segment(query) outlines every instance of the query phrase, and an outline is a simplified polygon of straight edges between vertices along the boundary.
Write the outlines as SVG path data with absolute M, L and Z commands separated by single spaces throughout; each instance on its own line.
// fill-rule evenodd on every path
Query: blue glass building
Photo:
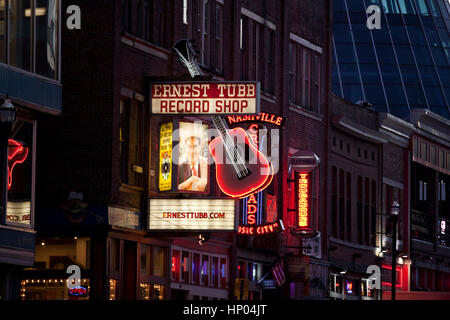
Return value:
M 367 101 L 372 104 L 376 111 L 387 112 L 407 120 L 411 109 L 424 108 L 449 119 L 450 113 L 450 0 L 334 0 L 334 33 L 333 42 L 334 46 L 333 65 L 333 93 L 355 103 L 359 101 Z M 366 23 L 368 16 L 366 9 L 371 5 L 378 5 L 381 10 L 381 29 L 368 30 Z

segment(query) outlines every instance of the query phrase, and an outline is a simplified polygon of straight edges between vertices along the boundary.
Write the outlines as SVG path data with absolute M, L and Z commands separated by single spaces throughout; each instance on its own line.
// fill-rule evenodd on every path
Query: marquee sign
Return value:
M 246 115 L 259 113 L 259 108 L 260 86 L 258 82 L 161 82 L 161 83 L 151 83 L 151 109 L 153 114 L 170 115 L 202 114 L 219 115 L 233 115 L 237 114 Z
M 236 231 L 235 220 L 235 199 L 149 199 L 149 209 L 148 230 L 155 231 L 196 231 L 200 230 L 217 231 Z

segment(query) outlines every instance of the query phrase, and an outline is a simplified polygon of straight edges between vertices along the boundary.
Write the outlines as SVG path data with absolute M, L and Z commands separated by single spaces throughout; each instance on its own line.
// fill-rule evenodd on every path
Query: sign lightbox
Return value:
M 234 199 L 149 199 L 149 210 L 148 229 L 154 231 L 195 231 L 199 230 L 218 231 L 235 231 L 237 227 L 235 221 L 235 208 L 236 204 Z
M 171 115 L 188 114 L 215 114 L 213 115 L 259 114 L 259 108 L 260 86 L 258 82 L 162 82 L 162 83 L 151 83 L 151 108 L 153 114 Z

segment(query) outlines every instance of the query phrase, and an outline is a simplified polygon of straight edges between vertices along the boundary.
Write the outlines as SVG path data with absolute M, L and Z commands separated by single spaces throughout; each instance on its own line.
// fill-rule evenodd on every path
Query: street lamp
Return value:
M 5 101 L 0 106 L 0 150 L 1 154 L 0 161 L 0 169 L 3 173 L 1 175 L 1 184 L 0 191 L 1 189 L 2 210 L 2 214 L 0 220 L 4 224 L 6 220 L 7 191 L 7 184 L 8 174 L 7 170 L 8 160 L 8 144 L 9 136 L 11 132 L 12 125 L 16 118 L 16 109 L 9 98 L 7 97 Z
M 392 288 L 391 299 L 394 300 L 396 299 L 396 277 L 397 255 L 397 227 L 398 217 L 400 209 L 399 203 L 395 200 L 392 204 L 391 209 L 392 231 L 392 252 L 391 258 L 392 256 Z

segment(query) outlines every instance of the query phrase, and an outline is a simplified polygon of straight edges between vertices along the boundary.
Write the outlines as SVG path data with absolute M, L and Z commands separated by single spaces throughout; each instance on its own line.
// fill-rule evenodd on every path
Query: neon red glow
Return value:
M 247 202 L 247 215 L 248 213 L 247 219 L 247 223 L 248 225 L 252 225 L 256 223 L 256 222 L 257 202 L 255 196 L 255 194 L 251 194 Z
M 271 223 L 272 224 L 253 226 L 239 226 L 238 231 L 239 234 L 246 235 L 262 235 L 277 232 L 283 231 L 284 230 L 284 226 L 281 220 L 279 220 L 279 221 Z
M 16 164 L 18 164 L 22 163 L 27 159 L 28 153 L 28 147 L 25 147 L 20 143 L 12 139 L 9 139 L 8 142 L 8 190 L 11 188 L 12 184 L 12 176 L 13 170 Z
M 400 288 L 402 287 L 401 282 L 401 276 L 402 267 L 400 266 L 396 266 L 396 270 L 400 275 L 400 276 L 395 279 L 400 283 L 396 283 L 396 287 Z M 384 269 L 392 270 L 392 266 L 391 265 L 387 265 L 383 264 L 382 267 Z M 392 283 L 390 282 L 382 282 L 382 285 L 392 287 Z
M 300 227 L 305 227 L 309 226 L 309 218 L 308 214 L 309 210 L 309 202 L 308 204 L 309 192 L 308 187 L 309 181 L 307 173 L 300 173 L 298 179 L 298 223 Z
M 273 178 L 273 169 L 271 164 L 264 154 L 255 148 L 254 144 L 250 142 L 249 138 L 243 128 L 234 128 L 229 131 L 229 134 L 232 139 L 237 138 L 237 141 L 244 141 L 252 154 L 250 158 L 255 157 L 256 163 L 245 164 L 250 170 L 251 174 L 241 180 L 239 180 L 232 164 L 225 160 L 220 158 L 221 155 L 225 155 L 225 153 L 216 153 L 216 150 L 224 150 L 224 145 L 221 137 L 216 138 L 210 142 L 209 147 L 211 153 L 216 163 L 216 180 L 219 187 L 225 194 L 233 198 L 245 198 L 252 194 L 264 190 L 271 182 Z
M 172 257 L 172 272 L 176 272 L 176 257 Z

